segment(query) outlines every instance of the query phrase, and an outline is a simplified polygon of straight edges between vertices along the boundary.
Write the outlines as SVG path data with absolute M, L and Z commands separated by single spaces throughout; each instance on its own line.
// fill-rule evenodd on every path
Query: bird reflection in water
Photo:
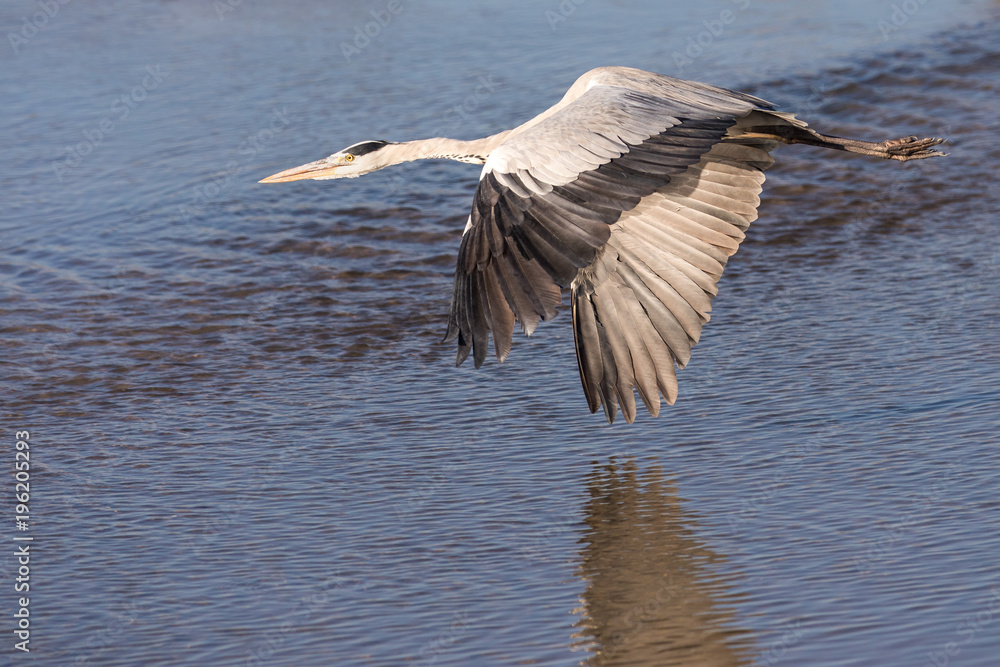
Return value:
M 715 571 L 724 558 L 710 549 L 694 534 L 695 518 L 684 509 L 675 486 L 665 479 L 659 466 L 641 472 L 632 458 L 595 467 L 588 480 L 589 498 L 585 514 L 586 529 L 579 573 L 587 582 L 577 624 L 579 645 L 593 653 L 582 663 L 588 665 L 695 665 L 718 666 L 751 665 L 755 656 L 753 636 L 736 626 L 733 612 L 725 610 L 725 602 L 734 598 L 725 590 L 733 584 Z

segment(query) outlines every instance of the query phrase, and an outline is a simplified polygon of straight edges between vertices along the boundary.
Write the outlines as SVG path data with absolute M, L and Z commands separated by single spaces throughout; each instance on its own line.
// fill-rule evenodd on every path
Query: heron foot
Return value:
M 925 138 L 921 139 L 915 136 L 908 136 L 882 142 L 880 146 L 884 152 L 884 158 L 902 161 L 947 155 L 947 153 L 931 149 L 932 146 L 938 145 L 946 141 L 944 138 Z

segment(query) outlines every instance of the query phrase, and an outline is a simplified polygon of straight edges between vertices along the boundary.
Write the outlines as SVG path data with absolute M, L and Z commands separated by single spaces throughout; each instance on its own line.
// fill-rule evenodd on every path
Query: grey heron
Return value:
M 780 144 L 805 144 L 901 161 L 945 155 L 932 148 L 944 139 L 908 137 L 876 143 L 824 135 L 758 97 L 627 67 L 600 67 L 582 75 L 557 104 L 518 127 L 473 141 L 438 138 L 405 142 L 363 141 L 319 160 L 272 175 L 260 183 L 352 178 L 403 162 L 424 159 L 449 159 L 483 165 L 471 213 L 461 239 L 445 343 L 458 339 L 457 365 L 472 354 L 477 368 L 484 362 L 491 333 L 497 361 L 503 362 L 510 352 L 515 321 L 530 336 L 540 321 L 553 319 L 562 301 L 562 289 L 569 289 L 578 368 L 591 413 L 602 407 L 608 421 L 613 423 L 619 406 L 628 423 L 636 417 L 635 389 L 653 417 L 659 415 L 660 393 L 672 405 L 678 393 L 675 367 L 684 368 L 708 318 L 722 271 L 756 217 L 765 170 L 773 161 L 770 152 Z

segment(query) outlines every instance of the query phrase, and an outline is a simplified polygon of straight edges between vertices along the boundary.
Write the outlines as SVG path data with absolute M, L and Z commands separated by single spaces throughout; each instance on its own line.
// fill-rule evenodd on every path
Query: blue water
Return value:
M 31 432 L 30 531 L 15 531 L 13 478 L 0 495 L 9 523 L 1 556 L 2 664 L 83 665 L 993 665 L 1000 654 L 1000 515 L 998 511 L 1000 368 L 997 190 L 1000 43 L 995 2 L 941 2 L 479 3 L 389 2 L 214 3 L 185 1 L 64 5 L 29 39 L 5 39 L 1 78 L 4 207 L 0 225 L 0 436 L 13 472 L 15 430 Z M 585 408 L 566 313 L 516 341 L 507 363 L 453 368 L 453 346 L 442 345 L 454 260 L 478 175 L 476 166 L 429 161 L 350 181 L 257 185 L 258 179 L 366 139 L 473 138 L 515 126 L 554 103 L 581 72 L 607 63 L 629 65 L 746 90 L 793 110 L 823 132 L 876 140 L 908 134 L 949 137 L 949 158 L 897 164 L 796 146 L 777 150 L 756 224 L 722 278 L 711 321 L 680 379 L 680 399 L 658 417 L 610 426 Z M 30 654 L 15 650 L 15 535 L 32 541 Z M 5 35 L 19 32 L 40 5 L 15 1 L 0 8 Z M 354 37 L 381 16 L 368 42 Z

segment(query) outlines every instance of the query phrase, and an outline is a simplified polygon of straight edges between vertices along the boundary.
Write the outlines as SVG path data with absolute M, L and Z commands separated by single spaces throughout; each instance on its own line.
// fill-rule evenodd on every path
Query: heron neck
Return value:
M 462 162 L 480 164 L 485 163 L 491 152 L 509 135 L 510 130 L 485 138 L 467 141 L 440 137 L 393 144 L 383 149 L 391 165 L 415 160 L 428 159 L 448 159 Z

